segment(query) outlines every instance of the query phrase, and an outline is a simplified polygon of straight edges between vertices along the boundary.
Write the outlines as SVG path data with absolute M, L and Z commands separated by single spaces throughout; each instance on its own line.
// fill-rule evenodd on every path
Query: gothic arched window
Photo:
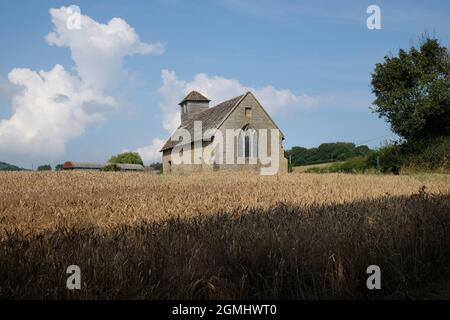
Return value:
M 239 134 L 238 139 L 238 157 L 243 158 L 257 158 L 257 149 L 258 143 L 257 138 L 257 134 L 256 130 L 247 126 L 242 129 Z

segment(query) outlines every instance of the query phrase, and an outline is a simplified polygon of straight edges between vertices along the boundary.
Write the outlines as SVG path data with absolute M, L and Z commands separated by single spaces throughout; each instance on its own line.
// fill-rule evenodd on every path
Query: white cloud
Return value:
M 203 73 L 197 74 L 191 82 L 178 79 L 174 71 L 162 70 L 161 76 L 163 80 L 163 84 L 159 91 L 161 95 L 161 101 L 160 108 L 164 115 L 163 127 L 171 133 L 178 127 L 180 121 L 179 108 L 178 104 L 186 94 L 193 90 L 199 91 L 211 100 L 211 106 L 240 95 L 248 91 L 253 92 L 264 107 L 271 114 L 276 114 L 285 111 L 298 109 L 305 110 L 311 110 L 317 107 L 320 101 L 320 97 L 316 97 L 305 95 L 296 95 L 287 89 L 277 89 L 270 85 L 262 87 L 256 88 L 243 85 L 237 80 L 224 78 L 219 76 L 209 76 Z
M 161 75 L 163 83 L 159 90 L 161 98 L 160 109 L 163 115 L 163 128 L 167 130 L 167 136 L 173 133 L 180 123 L 180 115 L 178 103 L 183 99 L 186 94 L 193 90 L 199 91 L 211 100 L 211 106 L 240 95 L 248 91 L 253 92 L 265 108 L 271 114 L 275 114 L 283 111 L 299 109 L 304 110 L 310 110 L 315 108 L 319 105 L 320 98 L 306 95 L 296 95 L 289 90 L 285 89 L 277 89 L 270 85 L 257 88 L 249 87 L 241 84 L 238 80 L 225 78 L 218 76 L 209 76 L 204 73 L 197 74 L 192 81 L 179 80 L 174 71 L 162 70 Z M 162 154 L 154 152 L 161 147 L 164 140 L 155 138 L 150 146 L 139 148 L 136 150 L 148 161 L 160 161 Z
M 8 99 L 17 93 L 18 89 L 15 85 L 14 85 L 8 80 L 0 77 L 0 101 L 4 99 Z
M 18 88 L 12 92 L 12 101 L 13 113 L 11 117 L 0 121 L 0 153 L 27 154 L 37 156 L 63 154 L 66 142 L 83 134 L 88 125 L 103 120 L 108 113 L 116 109 L 117 103 L 111 94 L 122 77 L 122 61 L 125 56 L 136 54 L 162 53 L 163 47 L 160 43 L 150 44 L 141 42 L 134 30 L 123 19 L 115 18 L 105 24 L 101 24 L 84 15 L 81 16 L 81 29 L 68 29 L 66 25 L 69 13 L 67 8 L 50 9 L 54 30 L 45 37 L 50 45 L 69 48 L 76 67 L 76 73 L 72 74 L 66 71 L 62 65 L 56 65 L 49 71 L 33 71 L 29 69 L 13 69 L 8 76 L 9 82 Z
M 161 75 L 163 83 L 159 90 L 161 102 L 159 106 L 160 110 L 163 115 L 163 121 L 162 126 L 167 132 L 167 136 L 170 136 L 180 124 L 180 113 L 178 104 L 190 91 L 195 90 L 200 92 L 212 100 L 210 105 L 213 106 L 221 102 L 240 95 L 248 91 L 253 92 L 257 98 L 268 112 L 272 115 L 297 111 L 312 111 L 321 108 L 351 109 L 352 110 L 366 110 L 371 105 L 370 100 L 370 95 L 364 92 L 328 93 L 318 96 L 313 96 L 305 94 L 297 95 L 290 90 L 286 89 L 278 89 L 270 85 L 255 88 L 243 85 L 238 80 L 225 78 L 218 76 L 209 76 L 204 73 L 197 74 L 192 81 L 183 80 L 178 78 L 174 71 L 162 70 Z M 165 140 L 155 138 L 150 146 L 139 148 L 136 150 L 148 161 L 161 161 L 161 154 L 157 152 Z
M 81 20 L 80 29 L 68 29 L 66 25 L 70 16 L 69 11 L 65 8 L 59 9 L 51 9 L 50 12 L 54 26 L 54 32 L 49 33 L 46 38 L 47 42 L 51 45 L 69 48 L 73 59 L 75 63 L 78 74 L 90 87 L 102 90 L 113 87 L 122 76 L 122 61 L 125 56 L 136 54 L 150 54 L 148 53 L 160 54 L 164 52 L 164 47 L 159 43 L 144 43 L 140 41 L 138 36 L 133 28 L 127 24 L 127 22 L 120 18 L 113 18 L 106 24 L 102 24 L 97 22 L 85 15 L 81 15 Z
M 152 144 L 148 146 L 137 148 L 136 150 L 140 155 L 145 162 L 150 162 L 161 161 L 161 155 L 160 150 L 165 142 L 165 140 L 156 138 L 152 140 Z
M 67 73 L 61 65 L 56 65 L 53 69 L 47 72 L 42 71 L 37 72 L 27 69 L 13 69 L 8 76 L 10 82 L 23 88 L 19 94 L 13 96 L 13 107 L 15 111 L 11 118 L 0 122 L 0 150 L 13 151 L 17 153 L 27 153 L 35 155 L 57 154 L 63 152 L 66 141 L 82 134 L 86 125 L 104 119 L 105 112 L 116 106 L 113 97 L 105 96 L 86 88 L 81 80 Z

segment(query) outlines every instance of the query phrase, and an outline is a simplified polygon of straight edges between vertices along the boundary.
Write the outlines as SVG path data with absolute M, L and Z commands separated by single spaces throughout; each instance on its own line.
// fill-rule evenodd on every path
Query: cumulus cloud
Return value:
M 117 102 L 111 94 L 122 77 L 122 63 L 125 56 L 136 54 L 163 53 L 163 46 L 158 43 L 142 43 L 133 28 L 120 18 L 114 18 L 106 24 L 99 23 L 82 14 L 80 29 L 67 28 L 67 21 L 71 12 L 65 6 L 58 9 L 51 9 L 50 13 L 55 30 L 47 35 L 46 40 L 51 45 L 68 48 L 75 64 L 75 73 L 67 72 L 63 66 L 57 64 L 49 71 L 35 71 L 28 69 L 13 69 L 8 75 L 8 81 L 17 88 L 11 92 L 13 113 L 11 117 L 0 121 L 0 153 L 16 153 L 37 156 L 62 154 L 67 141 L 82 135 L 88 125 L 102 120 L 117 107 Z
M 67 73 L 61 65 L 56 65 L 53 69 L 47 72 L 35 72 L 28 69 L 13 69 L 8 76 L 10 82 L 23 88 L 20 94 L 14 95 L 12 100 L 14 113 L 9 120 L 0 120 L 0 150 L 15 151 L 19 153 L 29 153 L 35 155 L 41 155 L 63 152 L 66 141 L 82 134 L 86 125 L 102 120 L 106 111 L 115 106 L 115 100 L 111 97 L 100 94 L 84 86 L 82 80 Z M 89 110 L 92 105 L 98 105 L 97 110 Z
M 173 133 L 180 123 L 180 113 L 178 104 L 184 97 L 188 93 L 193 90 L 199 91 L 211 100 L 211 106 L 249 91 L 253 92 L 265 108 L 271 114 L 276 114 L 285 111 L 300 109 L 301 110 L 311 110 L 317 107 L 321 98 L 305 95 L 297 95 L 287 89 L 277 89 L 270 85 L 256 88 L 243 85 L 238 80 L 225 78 L 218 76 L 209 76 L 204 73 L 197 74 L 192 81 L 183 80 L 178 78 L 174 71 L 162 70 L 161 75 L 163 83 L 159 90 L 161 102 L 160 103 L 160 109 L 163 115 L 163 121 L 162 126 L 167 132 L 168 136 Z M 140 150 L 146 150 L 145 155 L 147 161 L 155 161 L 160 160 L 161 154 L 153 152 L 162 146 L 163 139 L 154 139 L 151 145 L 137 149 Z M 140 156 L 145 156 L 143 151 Z M 152 149 L 152 153 L 147 151 Z
M 117 81 L 121 79 L 122 75 L 122 61 L 125 56 L 136 54 L 159 54 L 163 53 L 164 49 L 163 45 L 159 43 L 142 43 L 135 31 L 127 22 L 120 18 L 113 18 L 106 24 L 102 24 L 95 21 L 88 16 L 81 14 L 80 29 L 71 29 L 67 28 L 67 22 L 70 17 L 70 11 L 65 8 L 60 9 L 51 9 L 50 12 L 54 26 L 54 31 L 48 34 L 45 38 L 50 45 L 69 48 L 71 56 L 75 63 L 78 74 L 85 82 L 90 87 L 100 90 L 108 89 L 117 84 Z
M 0 101 L 4 99 L 8 99 L 13 96 L 18 92 L 18 88 L 14 85 L 8 80 L 6 79 L 0 78 Z
M 212 107 L 221 102 L 242 94 L 248 91 L 253 92 L 264 107 L 271 114 L 276 114 L 285 111 L 297 109 L 306 110 L 311 110 L 317 107 L 321 98 L 305 95 L 297 95 L 287 89 L 277 89 L 270 85 L 256 88 L 243 85 L 238 80 L 225 78 L 218 76 L 209 76 L 204 73 L 197 74 L 192 81 L 179 80 L 174 71 L 162 70 L 161 74 L 163 82 L 163 84 L 159 91 L 161 95 L 161 101 L 160 108 L 164 115 L 163 127 L 169 132 L 173 132 L 178 126 L 180 122 L 179 108 L 178 104 L 186 94 L 193 90 L 199 91 L 210 99 Z
M 160 150 L 165 142 L 165 140 L 157 138 L 155 138 L 149 146 L 141 147 L 136 149 L 136 153 L 137 151 L 145 162 L 149 162 L 160 161 L 161 159 L 161 155 Z

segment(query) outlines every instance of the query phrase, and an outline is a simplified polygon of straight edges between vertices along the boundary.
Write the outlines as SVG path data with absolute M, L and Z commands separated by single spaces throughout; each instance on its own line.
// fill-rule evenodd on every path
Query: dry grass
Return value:
M 420 297 L 430 282 L 449 278 L 450 246 L 450 187 L 448 176 L 435 177 L 381 176 L 333 174 L 321 175 L 296 173 L 271 177 L 248 174 L 222 174 L 187 176 L 156 176 L 147 174 L 68 172 L 39 173 L 16 172 L 0 174 L 0 297 L 67 298 L 297 298 L 307 299 L 328 298 Z M 82 269 L 83 289 L 71 293 L 65 287 L 65 268 L 71 264 L 78 264 Z M 371 263 L 381 266 L 383 291 L 373 292 L 365 287 L 366 269 Z
M 324 168 L 337 164 L 341 164 L 344 162 L 342 161 L 338 162 L 331 162 L 316 164 L 304 165 L 298 166 L 294 166 L 293 168 L 293 172 L 305 172 L 309 169 L 314 168 Z

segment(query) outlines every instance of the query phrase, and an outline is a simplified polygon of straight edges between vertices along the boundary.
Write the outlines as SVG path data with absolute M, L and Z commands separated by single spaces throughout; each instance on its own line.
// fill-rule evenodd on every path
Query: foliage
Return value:
M 414 140 L 409 141 L 397 147 L 396 154 L 400 159 L 402 168 L 408 168 L 408 171 L 435 171 L 450 172 L 450 136 L 442 136 L 440 137 L 433 137 Z
M 59 171 L 63 169 L 63 164 L 57 164 L 55 167 L 55 171 Z
M 305 172 L 312 173 L 330 173 L 334 172 L 353 173 L 362 173 L 367 171 L 370 169 L 374 169 L 373 162 L 369 161 L 369 157 L 355 157 L 342 162 L 336 163 L 329 166 L 323 167 L 314 167 L 310 168 Z
M 413 47 L 408 51 L 400 49 L 397 57 L 386 56 L 383 63 L 378 63 L 372 75 L 372 90 L 376 97 L 374 111 L 389 122 L 393 131 L 406 140 L 443 135 L 450 136 L 450 57 L 448 49 L 440 44 L 437 39 L 425 38 L 418 49 Z
M 153 163 L 149 165 L 152 168 L 157 171 L 158 171 L 162 172 L 163 168 L 163 164 L 159 162 L 155 162 L 157 163 Z
M 107 172 L 114 171 L 121 171 L 120 167 L 113 163 L 111 163 L 107 165 L 102 168 L 101 171 Z
M 0 162 L 0 171 L 19 171 L 23 170 L 23 169 L 17 166 L 9 164 L 10 163 Z
M 379 158 L 380 170 L 384 173 L 389 173 L 398 174 L 402 165 L 402 157 L 403 159 L 402 150 L 402 146 L 394 143 L 395 144 L 390 144 L 383 147 L 378 150 L 377 155 Z
M 418 180 L 406 177 L 331 174 L 327 175 L 290 174 L 268 177 L 245 173 L 192 175 L 187 177 L 147 175 L 118 173 L 106 176 L 97 172 L 73 172 L 37 175 L 26 172 L 3 172 L 0 179 L 0 194 L 5 195 L 1 202 L 0 257 L 2 287 L 0 298 L 5 299 L 281 299 L 408 299 L 421 297 L 430 284 L 448 279 L 450 260 L 450 191 L 447 183 Z M 65 285 L 68 275 L 64 272 L 69 264 L 78 264 L 82 271 L 82 286 L 80 290 L 67 290 Z M 367 266 L 375 263 L 382 269 L 382 290 L 366 290 Z
M 398 174 L 403 171 L 406 172 L 441 172 L 446 173 L 450 172 L 450 137 L 442 136 L 409 141 L 401 143 L 395 142 L 386 145 L 374 151 L 372 151 L 365 157 L 357 157 L 341 162 L 322 167 L 315 167 L 309 168 L 304 172 L 315 173 L 330 173 L 335 172 L 358 173 L 370 173 L 377 172 L 394 174 Z
M 289 159 L 291 156 L 292 166 L 296 166 L 336 161 L 340 161 L 359 156 L 365 156 L 370 153 L 370 149 L 364 145 L 356 147 L 354 143 L 340 142 L 334 143 L 323 143 L 318 147 L 309 149 L 301 147 L 295 146 L 288 150 L 286 150 L 285 156 Z
M 432 137 L 408 141 L 401 143 L 396 142 L 385 146 L 379 149 L 374 155 L 378 157 L 381 172 L 398 174 L 400 171 L 411 172 L 429 171 L 434 172 L 450 172 L 450 137 L 441 136 L 443 137 Z
M 143 165 L 143 161 L 139 153 L 135 152 L 127 152 L 116 155 L 117 156 L 112 156 L 108 162 L 111 163 L 115 163 L 134 164 L 139 164 Z
M 52 169 L 51 165 L 41 165 L 37 167 L 37 171 L 51 171 Z

